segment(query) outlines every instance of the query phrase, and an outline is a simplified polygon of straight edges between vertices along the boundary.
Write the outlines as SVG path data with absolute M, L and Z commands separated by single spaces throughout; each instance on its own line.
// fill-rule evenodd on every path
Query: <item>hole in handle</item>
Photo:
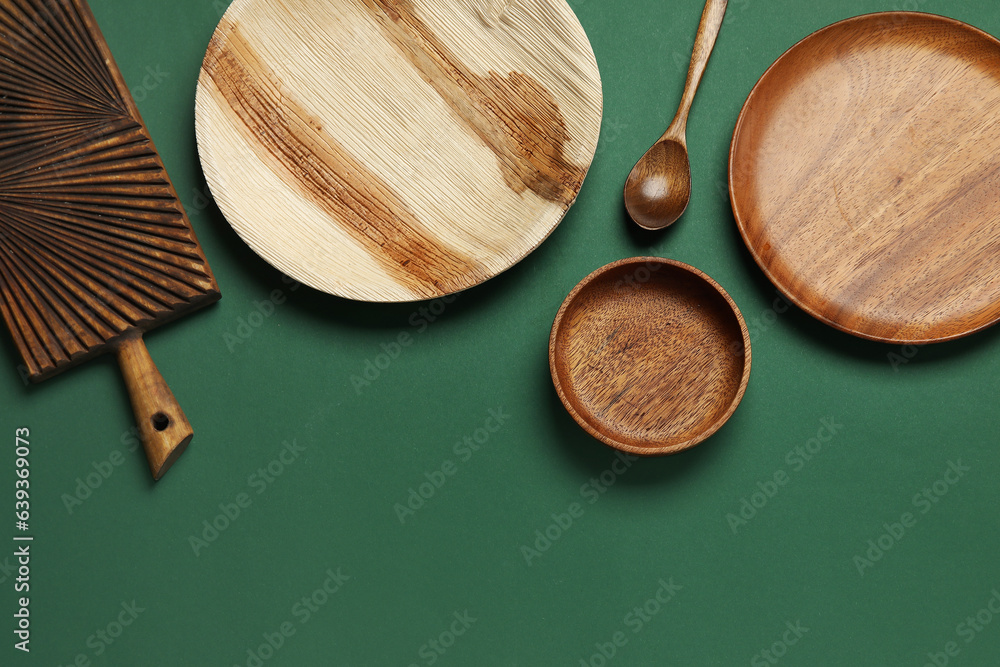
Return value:
M 156 431 L 161 432 L 165 430 L 169 427 L 171 422 L 169 417 L 165 414 L 161 412 L 157 412 L 151 419 L 153 427 Z

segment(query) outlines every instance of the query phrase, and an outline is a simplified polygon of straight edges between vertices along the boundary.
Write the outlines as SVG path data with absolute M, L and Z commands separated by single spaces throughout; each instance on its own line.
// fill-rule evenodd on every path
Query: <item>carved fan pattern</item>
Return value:
M 145 330 L 219 298 L 217 285 L 149 134 L 86 4 L 77 0 L 0 0 L 0 310 L 24 359 L 30 377 L 37 381 L 102 351 L 129 329 Z

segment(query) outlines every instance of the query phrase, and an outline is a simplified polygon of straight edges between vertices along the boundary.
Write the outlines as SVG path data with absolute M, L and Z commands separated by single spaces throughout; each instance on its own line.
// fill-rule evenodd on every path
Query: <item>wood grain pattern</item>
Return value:
M 37 382 L 101 353 L 141 345 L 141 333 L 220 298 L 217 285 L 136 106 L 86 3 L 82 0 L 4 0 L 0 2 L 0 194 L 0 310 L 22 356 L 29 377 Z M 149 402 L 149 397 L 132 395 L 133 406 Z M 163 472 L 165 458 L 158 461 L 154 474 Z
M 672 454 L 700 443 L 720 428 L 736 410 L 748 384 L 751 362 L 749 334 L 738 307 L 720 286 L 701 271 L 680 262 L 652 257 L 623 259 L 596 270 L 577 285 L 564 302 L 555 319 L 550 338 L 549 359 L 554 386 L 568 411 L 587 432 L 610 446 L 639 455 Z
M 155 366 L 142 340 L 141 333 L 132 329 L 116 344 L 116 356 L 132 401 L 137 423 L 151 473 L 156 480 L 160 479 L 186 449 L 193 436 L 193 430 L 170 389 Z
M 373 301 L 402 301 L 431 298 L 471 287 L 510 267 L 538 245 L 555 228 L 578 193 L 595 151 L 601 116 L 600 78 L 587 37 L 564 0 L 523 0 L 518 2 L 415 0 L 235 0 L 223 18 L 208 49 L 199 80 L 196 117 L 199 148 L 207 180 L 227 220 L 253 249 L 283 272 L 318 289 L 349 298 Z
M 686 125 L 693 101 L 724 20 L 728 0 L 706 0 L 696 35 L 683 94 L 674 118 L 664 133 L 632 168 L 624 186 L 624 198 L 626 209 L 636 224 L 647 230 L 662 229 L 674 223 L 685 212 L 691 196 L 691 174 L 686 137 Z
M 949 340 L 977 331 L 1000 320 L 1000 106 L 1000 41 L 959 21 L 927 14 L 892 12 L 851 18 L 816 32 L 790 49 L 763 75 L 748 98 L 734 132 L 730 156 L 730 192 L 737 224 L 754 258 L 779 289 L 810 314 L 839 329 L 871 340 L 917 344 Z

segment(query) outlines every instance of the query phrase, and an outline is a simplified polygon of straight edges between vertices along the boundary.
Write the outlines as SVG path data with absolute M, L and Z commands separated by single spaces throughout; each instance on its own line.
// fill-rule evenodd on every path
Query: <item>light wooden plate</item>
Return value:
M 505 270 L 536 248 L 555 228 L 577 196 L 596 149 L 602 114 L 601 82 L 594 55 L 584 31 L 564 0 L 236 0 L 225 14 L 209 46 L 199 79 L 196 109 L 198 146 L 207 182 L 226 219 L 259 255 L 288 275 L 325 292 L 365 301 L 405 301 L 432 298 L 469 288 Z
M 752 255 L 773 283 L 802 309 L 838 329 L 876 341 L 919 344 L 953 339 L 986 328 L 1000 317 L 1000 41 L 959 21 L 927 14 L 892 12 L 855 17 L 826 27 L 793 46 L 766 71 L 749 96 L 734 130 L 729 167 L 731 200 L 738 227 Z
M 591 273 L 572 290 L 556 316 L 550 337 L 549 360 L 554 386 L 568 412 L 589 434 L 617 449 L 640 455 L 669 455 L 696 445 L 715 433 L 735 411 L 748 384 L 751 362 L 750 343 L 747 327 L 735 303 L 715 281 L 694 267 L 676 261 L 652 257 L 637 257 L 613 262 Z

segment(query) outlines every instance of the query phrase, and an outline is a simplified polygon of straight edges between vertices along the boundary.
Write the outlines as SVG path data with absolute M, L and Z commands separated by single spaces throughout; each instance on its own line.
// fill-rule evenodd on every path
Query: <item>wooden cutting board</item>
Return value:
M 192 436 L 190 425 L 142 343 L 142 333 L 219 299 L 217 284 L 146 127 L 85 0 L 3 0 L 0 5 L 0 311 L 23 358 L 26 377 L 37 382 L 102 353 L 114 351 L 122 369 L 153 476 L 158 479 L 185 449 Z
M 198 144 L 205 174 L 218 205 L 231 225 L 258 254 L 283 272 L 318 289 L 355 300 L 404 301 L 432 298 L 469 288 L 509 268 L 537 246 L 553 231 L 577 196 L 596 149 L 602 114 L 601 82 L 595 58 L 583 29 L 564 0 L 236 0 L 225 14 L 210 43 L 199 80 L 196 111 Z

